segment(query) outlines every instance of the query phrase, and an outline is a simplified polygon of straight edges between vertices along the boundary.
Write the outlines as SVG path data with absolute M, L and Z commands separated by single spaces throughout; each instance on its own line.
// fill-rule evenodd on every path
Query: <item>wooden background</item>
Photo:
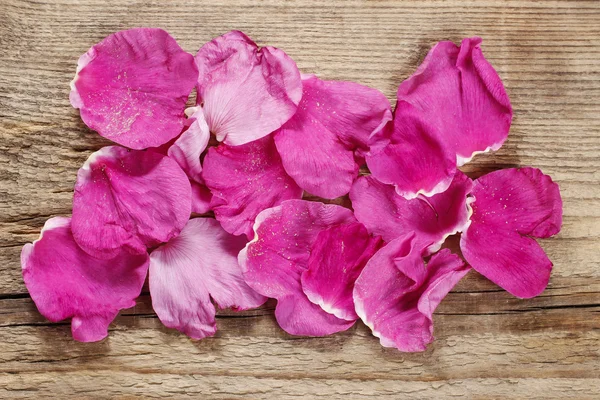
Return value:
M 296 398 L 357 399 L 442 398 L 465 394 L 473 398 L 600 398 L 600 81 L 600 1 L 347 1 L 232 1 L 0 0 L 0 398 L 91 398 L 178 397 L 226 399 L 248 398 L 284 400 Z M 541 242 L 555 265 L 549 288 L 533 300 L 516 300 L 472 271 L 443 302 L 434 317 L 437 341 L 423 354 L 405 354 L 381 347 L 362 324 L 329 338 L 297 338 L 284 334 L 273 320 L 273 304 L 241 314 L 221 313 L 218 336 L 197 342 L 162 327 L 151 308 L 147 292 L 135 308 L 122 312 L 111 328 L 109 339 L 97 344 L 81 344 L 71 340 L 68 322 L 51 324 L 38 314 L 21 280 L 19 256 L 22 245 L 37 238 L 44 221 L 54 215 L 69 215 L 76 171 L 90 153 L 108 143 L 89 131 L 69 104 L 68 95 L 78 56 L 111 32 L 135 26 L 165 27 L 186 50 L 194 53 L 204 42 L 231 29 L 242 29 L 259 43 L 282 47 L 305 72 L 316 72 L 323 78 L 353 80 L 376 87 L 393 100 L 398 83 L 410 75 L 435 41 L 482 35 L 484 52 L 502 76 L 516 112 L 509 139 L 498 154 L 479 157 L 466 169 L 475 174 L 503 167 L 529 165 L 541 168 L 559 183 L 564 201 L 564 228 L 558 237 Z

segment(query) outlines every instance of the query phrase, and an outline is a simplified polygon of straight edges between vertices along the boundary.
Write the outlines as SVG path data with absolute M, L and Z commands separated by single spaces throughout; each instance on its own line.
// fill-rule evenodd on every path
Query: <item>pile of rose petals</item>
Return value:
M 459 47 L 446 40 L 435 45 L 413 75 L 399 85 L 395 110 L 380 91 L 350 82 L 321 80 L 318 76 L 301 74 L 293 60 L 279 48 L 259 47 L 242 32 L 232 31 L 202 46 L 195 57 L 183 50 L 165 30 L 141 28 L 113 33 L 80 57 L 69 98 L 87 126 L 116 143 L 92 154 L 78 172 L 74 192 L 72 218 L 56 217 L 47 221 L 38 240 L 23 247 L 21 260 L 25 284 L 40 312 L 52 322 L 72 317 L 72 335 L 78 341 L 98 341 L 107 336 L 109 326 L 120 310 L 134 306 L 148 276 L 152 305 L 163 324 L 198 340 L 216 334 L 215 306 L 243 310 L 261 306 L 269 297 L 277 300 L 275 316 L 281 328 L 292 335 L 323 336 L 348 329 L 360 318 L 385 345 L 404 351 L 422 351 L 433 339 L 432 314 L 444 297 L 472 268 L 517 297 L 528 298 L 540 294 L 546 286 L 553 265 L 535 239 L 558 234 L 562 220 L 562 203 L 558 186 L 538 169 L 527 167 L 498 170 L 473 180 L 458 169 L 476 154 L 498 150 L 508 136 L 513 111 L 500 77 L 482 54 L 479 38 L 464 39 Z M 301 199 L 307 194 L 329 200 L 348 195 L 353 208 Z M 459 234 L 462 257 L 443 247 L 446 237 Z M 196 106 L 186 109 L 187 98 L 196 89 Z M 371 175 L 358 174 L 365 163 Z M 212 134 L 220 144 L 208 147 Z M 211 211 L 215 217 L 195 217 Z

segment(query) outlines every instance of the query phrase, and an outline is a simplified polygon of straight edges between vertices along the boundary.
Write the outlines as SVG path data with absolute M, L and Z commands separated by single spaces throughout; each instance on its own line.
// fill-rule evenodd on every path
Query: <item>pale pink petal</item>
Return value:
M 555 235 L 560 231 L 562 220 L 562 201 L 558 185 L 536 168 L 527 167 L 501 170 L 490 173 L 477 179 L 472 193 L 475 199 L 472 205 L 473 211 L 470 227 L 461 236 L 461 249 L 465 258 L 474 269 L 498 285 L 517 297 L 528 298 L 536 296 L 542 292 L 548 284 L 552 263 L 542 249 L 532 237 L 545 238 Z
M 250 240 L 253 236 L 252 227 L 256 217 L 261 211 L 280 204 L 284 200 L 301 198 L 303 191 L 285 171 L 271 135 L 240 146 L 229 146 L 225 144 L 210 148 L 204 160 L 204 166 L 203 177 L 206 185 L 213 194 L 211 205 L 216 217 L 226 231 L 235 235 L 246 234 Z
M 421 196 L 411 200 L 407 200 L 397 194 L 392 186 L 383 184 L 370 176 L 364 176 L 357 179 L 350 192 L 350 197 L 356 218 L 365 225 L 371 234 L 380 235 L 387 242 L 397 237 L 405 235 L 411 232 L 415 232 L 417 245 L 428 247 L 428 254 L 437 251 L 448 236 L 461 232 L 467 227 L 471 213 L 467 197 L 473 187 L 473 181 L 461 172 L 457 171 L 451 184 L 446 191 L 427 198 Z
M 280 326 L 287 332 L 294 335 L 323 336 L 348 329 L 354 322 L 340 319 L 324 311 L 317 305 L 310 302 L 302 290 L 301 283 L 301 275 L 308 267 L 311 248 L 317 239 L 319 232 L 335 225 L 356 222 L 350 210 L 339 206 L 301 200 L 286 200 L 281 205 L 263 211 L 257 216 L 254 228 L 256 237 L 239 253 L 239 260 L 247 284 L 261 294 L 278 300 L 275 315 Z
M 336 225 L 319 233 L 312 247 L 307 269 L 303 272 L 301 277 L 302 289 L 311 302 L 318 305 L 325 311 L 341 319 L 352 321 L 357 320 L 352 294 L 355 282 L 367 262 L 382 245 L 381 237 L 372 238 L 368 233 L 366 228 L 360 222 L 341 225 Z
M 295 112 L 302 96 L 302 85 L 299 72 L 295 62 L 279 49 L 268 47 L 260 48 L 246 35 L 238 31 L 232 31 L 211 41 L 203 46 L 196 55 L 196 62 L 200 72 L 197 86 L 198 104 L 202 105 L 210 131 L 215 134 L 218 140 L 230 145 L 241 145 L 263 137 L 281 127 Z
M 398 103 L 408 103 L 415 107 L 425 120 L 429 121 L 439 134 L 439 138 L 456 156 L 458 165 L 462 165 L 478 153 L 499 149 L 507 137 L 512 119 L 512 110 L 509 99 L 501 80 L 496 71 L 484 57 L 480 48 L 481 38 L 475 37 L 462 40 L 460 47 L 449 41 L 440 42 L 432 48 L 413 76 L 403 82 L 398 89 Z
M 67 318 L 72 318 L 71 326 L 73 338 L 78 341 L 89 342 L 101 340 L 107 336 L 109 325 L 121 309 L 133 307 L 144 283 L 148 267 L 148 254 L 144 253 L 135 255 L 120 250 L 113 259 L 105 260 L 95 259 L 79 248 L 72 236 L 70 218 L 54 217 L 46 222 L 38 240 L 24 246 L 21 255 L 21 262 L 24 282 L 32 298 L 41 314 L 52 322 L 57 322 Z
M 95 130 L 102 136 L 122 145 L 135 149 L 160 146 L 180 134 L 185 122 L 184 110 L 189 95 L 198 77 L 198 71 L 192 55 L 185 52 L 169 34 L 163 30 L 152 28 L 136 28 L 114 33 L 95 45 L 79 59 L 76 76 L 71 84 L 70 100 L 73 107 L 80 109 L 81 117 L 88 127 Z
M 286 170 L 303 189 L 317 196 L 331 199 L 347 194 L 353 181 L 358 174 L 360 158 L 367 152 L 369 137 L 391 119 L 391 111 L 389 101 L 381 92 L 352 82 L 334 81 L 325 81 L 311 75 L 303 76 L 303 96 L 296 113 L 275 135 L 275 142 Z
M 454 286 L 469 270 L 458 256 L 445 249 L 433 255 L 426 267 L 421 255 L 422 248 L 416 247 L 413 233 L 394 239 L 376 253 L 367 264 L 355 284 L 354 299 L 357 313 L 361 319 L 372 331 L 384 347 L 393 347 L 406 352 L 424 351 L 427 345 L 433 341 L 433 327 L 432 314 L 441 301 Z
M 210 132 L 207 124 L 205 120 L 203 110 L 199 107 L 194 107 L 186 110 L 191 121 L 190 125 L 179 137 L 168 150 L 168 156 L 176 161 L 192 181 L 199 183 L 203 183 L 202 175 L 202 167 L 200 157 L 206 148 L 210 138 Z
M 161 321 L 168 327 L 177 329 L 194 339 L 201 339 L 216 333 L 215 308 L 210 298 L 221 308 L 233 307 L 239 311 L 260 306 L 265 302 L 266 298 L 258 294 L 245 283 L 242 277 L 242 272 L 237 260 L 238 252 L 247 244 L 245 239 L 231 235 L 224 231 L 216 220 L 207 218 L 197 218 L 189 221 L 179 236 L 153 251 L 150 256 L 150 266 L 149 281 L 153 307 Z
M 188 178 L 175 161 L 156 152 L 129 150 L 116 146 L 108 146 L 92 154 L 78 172 L 73 201 L 72 229 L 75 240 L 88 253 L 99 258 L 112 258 L 124 247 L 134 252 L 146 252 L 146 247 L 151 247 L 177 236 L 189 218 L 191 210 L 191 190 Z
M 456 163 L 454 154 L 438 139 L 439 133 L 429 121 L 422 118 L 418 112 L 412 106 L 402 103 L 398 103 L 394 115 L 394 121 L 371 137 L 371 147 L 366 156 L 366 162 L 374 178 L 383 183 L 390 184 L 394 186 L 398 194 L 410 200 L 422 195 L 431 196 L 445 191 L 450 184 L 456 170 Z

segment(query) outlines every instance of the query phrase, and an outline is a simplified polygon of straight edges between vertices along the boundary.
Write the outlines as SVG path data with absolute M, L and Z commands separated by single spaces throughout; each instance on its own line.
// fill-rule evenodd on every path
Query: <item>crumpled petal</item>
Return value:
M 255 292 L 243 281 L 241 269 L 237 261 L 237 255 L 247 242 L 244 238 L 231 235 L 224 231 L 216 220 L 209 218 L 197 218 L 189 221 L 179 236 L 154 250 L 150 256 L 149 284 L 153 307 L 158 316 L 165 326 L 179 330 L 194 339 L 201 339 L 216 333 L 215 310 L 211 297 L 220 308 L 234 307 L 238 311 L 258 307 L 267 299 Z
M 102 136 L 122 145 L 135 149 L 140 149 L 159 146 L 179 135 L 185 123 L 184 111 L 188 97 L 198 79 L 198 70 L 192 55 L 184 51 L 170 35 L 162 29 L 148 28 L 135 28 L 114 33 L 95 45 L 79 59 L 76 76 L 71 84 L 70 100 L 73 107 L 80 109 L 81 117 L 88 127 L 96 131 Z
M 131 254 L 125 251 L 119 251 L 113 259 L 101 260 L 92 257 L 81 249 L 74 240 L 71 231 L 71 218 L 55 217 L 46 221 L 39 239 L 24 246 L 21 255 L 21 262 L 24 282 L 40 313 L 53 323 L 72 317 L 71 325 L 73 338 L 78 341 L 87 342 L 99 341 L 108 335 L 108 327 L 121 309 L 133 307 L 144 283 L 148 267 L 148 254 Z
M 255 236 L 240 253 L 238 258 L 248 285 L 261 294 L 278 300 L 275 312 L 275 316 L 281 328 L 292 335 L 323 336 L 348 329 L 354 322 L 340 319 L 324 311 L 318 305 L 312 304 L 302 290 L 301 275 L 308 267 L 310 252 L 320 232 L 335 225 L 356 222 L 350 210 L 337 205 L 329 205 L 301 200 L 287 200 L 280 205 L 263 211 L 257 216 L 254 228 Z
M 427 253 L 432 253 L 438 250 L 448 236 L 461 232 L 468 226 L 471 210 L 467 196 L 473 188 L 473 181 L 458 169 L 448 190 L 428 198 L 420 197 L 411 200 L 407 200 L 397 194 L 392 186 L 383 184 L 371 176 L 364 176 L 357 179 L 350 192 L 350 197 L 356 218 L 374 235 L 381 235 L 384 241 L 388 242 L 397 237 L 405 235 L 411 232 L 415 232 L 417 246 L 427 247 Z
M 341 319 L 352 321 L 358 319 L 354 306 L 353 295 L 354 284 L 367 262 L 383 243 L 380 237 L 371 237 L 362 223 L 341 224 L 322 231 L 318 234 L 312 247 L 307 269 L 301 274 L 301 282 L 303 291 L 311 302 L 318 305 L 325 311 Z
M 432 315 L 441 301 L 454 286 L 470 269 L 458 256 L 445 249 L 433 255 L 425 267 L 420 250 L 412 233 L 394 239 L 376 253 L 367 264 L 355 284 L 354 299 L 357 313 L 361 319 L 372 331 L 384 347 L 394 347 L 401 351 L 409 352 L 424 351 L 427 345 L 433 341 L 433 326 Z
M 191 211 L 191 190 L 188 178 L 175 161 L 156 152 L 128 150 L 118 146 L 109 146 L 101 149 L 91 155 L 78 172 L 73 201 L 72 229 L 74 238 L 83 249 L 94 257 L 103 258 L 111 258 L 120 253 L 123 246 L 134 252 L 146 252 L 146 248 L 168 241 L 179 233 L 189 218 Z
M 174 159 L 189 177 L 192 190 L 192 212 L 199 213 L 207 213 L 210 209 L 210 204 L 212 197 L 210 190 L 206 186 L 202 174 L 202 166 L 200 158 L 207 146 L 210 138 L 210 132 L 201 107 L 192 107 L 185 110 L 188 116 L 189 126 L 169 148 L 167 153 L 170 158 Z
M 213 194 L 211 206 L 216 218 L 227 232 L 237 235 L 245 234 L 250 240 L 253 236 L 253 225 L 256 217 L 261 211 L 280 204 L 284 200 L 301 198 L 303 191 L 285 171 L 271 135 L 240 146 L 229 146 L 225 144 L 210 148 L 204 160 L 204 167 L 203 176 L 206 184 Z
M 387 121 L 391 120 L 391 108 L 388 100 L 380 91 L 351 82 L 335 81 L 324 81 L 313 75 L 303 76 L 303 95 L 296 114 L 279 130 L 275 133 L 275 142 L 286 170 L 303 189 L 317 196 L 332 199 L 347 194 L 353 181 L 357 176 L 362 157 L 368 150 L 369 137 L 376 131 L 380 130 Z
M 472 193 L 475 199 L 472 205 L 473 211 L 470 225 L 461 237 L 461 249 L 464 257 L 473 268 L 493 282 L 517 297 L 528 298 L 536 296 L 542 292 L 548 284 L 552 263 L 542 249 L 532 237 L 545 238 L 555 235 L 560 231 L 562 220 L 562 201 L 558 185 L 536 168 L 527 167 L 500 170 L 485 175 L 477 179 Z
M 205 44 L 196 55 L 196 62 L 200 72 L 197 86 L 198 104 L 203 106 L 208 125 L 219 141 L 223 141 L 229 145 L 241 145 L 263 137 L 281 127 L 295 112 L 302 96 L 302 85 L 299 71 L 294 61 L 281 50 L 271 47 L 260 48 L 242 32 L 232 31 Z
M 478 153 L 498 150 L 507 138 L 512 118 L 511 104 L 500 77 L 483 55 L 480 46 L 482 39 L 478 37 L 464 39 L 459 47 L 449 41 L 442 41 L 432 48 L 423 62 L 414 74 L 400 85 L 397 93 L 398 103 L 408 103 L 417 109 L 423 118 L 431 123 L 439 134 L 438 138 L 455 154 L 458 165 L 463 165 Z
M 413 199 L 421 195 L 428 197 L 445 191 L 449 186 L 456 170 L 455 157 L 438 138 L 439 134 L 434 127 L 417 112 L 412 106 L 399 102 L 395 110 L 393 123 L 389 123 L 371 137 L 371 145 L 369 153 L 365 156 L 367 165 L 373 177 L 383 183 L 393 185 L 398 194 L 409 200 Z

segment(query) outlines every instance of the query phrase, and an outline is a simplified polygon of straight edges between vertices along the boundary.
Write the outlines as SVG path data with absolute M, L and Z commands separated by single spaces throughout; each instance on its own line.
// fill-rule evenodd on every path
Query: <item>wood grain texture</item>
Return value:
M 311 398 L 348 399 L 448 398 L 463 395 L 472 398 L 600 398 L 600 1 L 350 1 L 302 0 L 234 1 L 0 0 L 0 398 L 154 398 L 161 397 L 234 399 L 242 398 L 273 399 Z M 70 215 L 72 191 L 77 169 L 91 152 L 108 143 L 87 129 L 67 99 L 78 56 L 109 33 L 134 26 L 165 27 L 187 51 L 195 52 L 201 44 L 231 29 L 241 29 L 260 43 L 280 47 L 293 57 L 304 72 L 314 72 L 325 78 L 352 80 L 381 89 L 392 101 L 398 84 L 411 74 L 434 42 L 480 34 L 484 39 L 483 51 L 502 76 L 516 112 L 509 139 L 499 153 L 478 158 L 465 169 L 474 176 L 502 167 L 529 165 L 541 168 L 559 183 L 564 201 L 564 226 L 560 236 L 541 242 L 555 265 L 549 288 L 538 299 L 516 300 L 472 271 L 443 302 L 434 316 L 436 342 L 423 354 L 405 354 L 382 348 L 361 323 L 344 333 L 320 339 L 290 337 L 278 328 L 273 317 L 274 303 L 240 314 L 224 312 L 219 315 L 217 336 L 196 343 L 160 325 L 145 292 L 136 307 L 122 312 L 111 328 L 110 337 L 101 343 L 83 344 L 71 340 L 68 323 L 50 324 L 41 317 L 26 293 L 20 274 L 19 252 L 22 244 L 36 239 L 45 220 L 54 215 Z

